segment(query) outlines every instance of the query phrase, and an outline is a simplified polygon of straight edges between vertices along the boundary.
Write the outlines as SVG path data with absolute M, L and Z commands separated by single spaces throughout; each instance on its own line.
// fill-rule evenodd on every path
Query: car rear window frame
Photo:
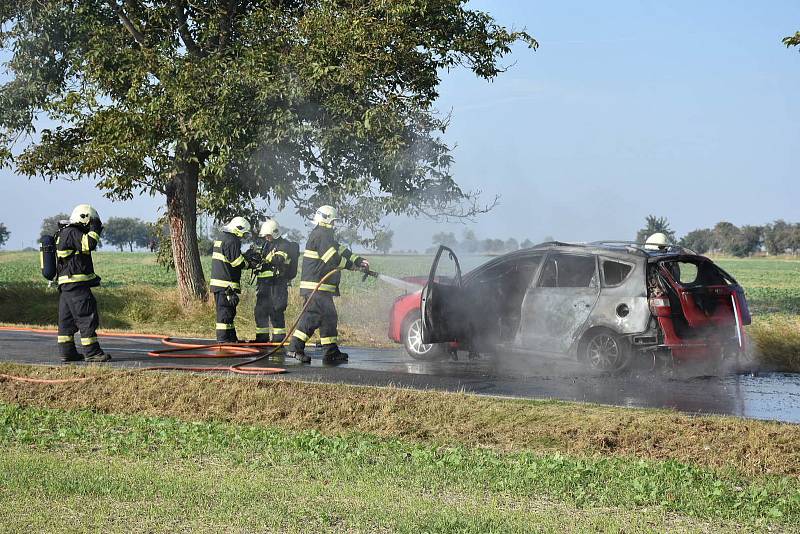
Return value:
M 628 281 L 636 269 L 636 263 L 603 256 L 599 256 L 600 263 L 599 268 L 601 279 L 601 287 L 606 288 L 613 288 L 622 286 Z M 631 268 L 625 277 L 618 284 L 608 284 L 605 277 L 604 264 L 606 261 L 630 266 Z

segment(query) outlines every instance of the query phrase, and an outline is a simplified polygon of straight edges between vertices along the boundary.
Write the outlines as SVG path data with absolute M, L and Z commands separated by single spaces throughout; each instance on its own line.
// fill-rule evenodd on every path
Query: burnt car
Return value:
M 654 250 L 629 242 L 600 242 L 581 244 L 551 242 L 500 256 L 462 276 L 459 260 L 452 250 L 442 245 L 436 254 L 426 285 L 420 293 L 403 296 L 394 304 L 389 336 L 403 341 L 410 355 L 417 359 L 434 359 L 458 349 L 476 353 L 515 351 L 572 356 L 594 370 L 610 371 L 623 369 L 637 358 L 651 358 L 661 355 L 678 360 L 708 360 L 735 357 L 744 352 L 746 343 L 744 327 L 752 322 L 744 292 L 736 280 L 708 258 L 677 246 Z M 453 267 L 446 277 L 439 272 L 445 262 Z

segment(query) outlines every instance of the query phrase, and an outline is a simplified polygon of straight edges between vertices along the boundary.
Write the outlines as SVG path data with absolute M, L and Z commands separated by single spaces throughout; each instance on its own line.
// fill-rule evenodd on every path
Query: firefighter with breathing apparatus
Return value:
M 75 207 L 70 216 L 68 222 L 62 222 L 56 236 L 43 236 L 41 240 L 42 248 L 42 272 L 46 279 L 57 282 L 59 291 L 58 324 L 58 344 L 62 361 L 67 362 L 77 361 L 98 362 L 108 362 L 112 357 L 101 349 L 97 336 L 99 317 L 96 300 L 90 288 L 100 286 L 101 279 L 94 271 L 91 253 L 98 247 L 103 227 L 96 210 L 88 204 L 82 204 Z M 75 332 L 80 332 L 83 355 L 76 349 L 74 338 Z
M 334 232 L 334 225 L 337 218 L 337 210 L 331 206 L 325 205 L 316 210 L 313 221 L 316 225 L 309 236 L 303 256 L 302 272 L 300 286 L 300 293 L 306 301 L 310 300 L 305 314 L 301 317 L 297 326 L 291 337 L 287 355 L 296 358 L 304 363 L 310 363 L 311 359 L 305 352 L 305 344 L 318 327 L 320 331 L 320 341 L 325 350 L 323 360 L 328 363 L 340 362 L 348 360 L 348 355 L 338 348 L 337 313 L 333 298 L 339 295 L 340 272 L 333 273 L 314 291 L 325 276 L 338 269 L 362 270 L 366 273 L 369 269 L 369 262 L 337 243 Z
M 254 269 L 257 285 L 257 296 L 255 310 L 256 334 L 256 342 L 282 342 L 286 335 L 285 313 L 288 303 L 288 285 L 297 273 L 297 265 L 299 258 L 299 245 L 282 237 L 278 223 L 275 219 L 269 218 L 260 227 L 259 236 L 265 240 L 261 249 L 251 261 L 258 264 Z
M 220 240 L 215 240 L 213 246 L 210 287 L 215 299 L 216 317 L 216 338 L 219 343 L 234 343 L 238 341 L 234 323 L 241 290 L 241 274 L 244 267 L 248 266 L 248 262 L 242 252 L 242 240 L 251 230 L 251 224 L 242 217 L 234 217 L 229 223 L 221 228 L 222 236 Z

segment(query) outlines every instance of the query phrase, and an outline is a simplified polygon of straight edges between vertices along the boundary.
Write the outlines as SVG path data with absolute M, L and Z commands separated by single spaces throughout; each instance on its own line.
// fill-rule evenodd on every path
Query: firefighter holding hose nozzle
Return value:
M 285 313 L 288 303 L 288 285 L 296 275 L 299 256 L 299 245 L 281 236 L 280 227 L 275 219 L 269 218 L 260 226 L 259 237 L 266 239 L 264 244 L 254 261 L 259 265 L 254 269 L 257 282 L 257 294 L 255 310 L 256 334 L 256 343 L 270 342 L 279 343 L 285 339 L 286 333 Z
M 347 361 L 348 355 L 340 351 L 338 344 L 338 317 L 333 298 L 339 295 L 340 272 L 336 272 L 327 277 L 321 285 L 320 282 L 331 272 L 339 269 L 362 270 L 366 271 L 370 268 L 368 262 L 337 243 L 334 232 L 334 225 L 337 218 L 337 210 L 331 206 L 324 205 L 317 209 L 313 221 L 316 225 L 309 236 L 303 256 L 302 272 L 300 286 L 300 293 L 307 302 L 311 299 L 305 314 L 301 317 L 297 326 L 291 337 L 287 355 L 298 359 L 303 363 L 310 363 L 311 359 L 305 352 L 305 343 L 319 327 L 321 343 L 325 350 L 323 360 L 326 364 Z
M 241 290 L 241 277 L 242 269 L 247 266 L 247 261 L 241 250 L 242 240 L 251 230 L 251 224 L 242 217 L 234 217 L 229 223 L 221 228 L 222 236 L 220 240 L 214 241 L 213 248 L 210 286 L 214 295 L 216 312 L 216 340 L 221 343 L 234 343 L 238 341 L 234 323 Z
M 94 271 L 91 253 L 97 248 L 103 228 L 97 211 L 87 203 L 74 207 L 67 224 L 61 227 L 55 237 L 56 268 L 55 273 L 59 291 L 58 326 L 58 345 L 62 361 L 67 362 L 77 361 L 98 362 L 110 361 L 111 357 L 100 348 L 96 332 L 99 325 L 97 302 L 90 288 L 100 286 L 101 279 Z M 75 347 L 74 334 L 79 331 L 84 355 L 80 354 Z

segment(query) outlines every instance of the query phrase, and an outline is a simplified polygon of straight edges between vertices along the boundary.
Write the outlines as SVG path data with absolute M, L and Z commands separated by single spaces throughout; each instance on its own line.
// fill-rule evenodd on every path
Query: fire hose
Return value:
M 135 338 L 156 339 L 173 348 L 149 351 L 148 356 L 154 358 L 219 358 L 242 357 L 249 354 L 255 356 L 253 359 L 232 365 L 199 367 L 191 366 L 151 366 L 134 369 L 126 372 L 159 371 L 169 370 L 176 371 L 205 372 L 228 372 L 247 375 L 268 375 L 285 373 L 287 369 L 278 367 L 253 367 L 252 365 L 270 358 L 281 350 L 297 327 L 301 318 L 306 312 L 314 296 L 328 279 L 341 270 L 337 268 L 328 273 L 318 282 L 305 302 L 283 341 L 276 343 L 245 342 L 241 343 L 197 343 L 179 342 L 170 337 L 144 334 L 104 333 L 103 337 Z M 101 375 L 61 379 L 48 379 L 17 376 L 0 373 L 0 378 L 16 381 L 41 384 L 57 384 L 88 381 L 109 375 Z M 56 332 L 51 330 L 31 328 L 0 327 L 0 331 L 20 331 L 51 334 Z M 368 271 L 363 276 L 376 276 L 374 272 Z M 216 351 L 209 355 L 210 350 Z

